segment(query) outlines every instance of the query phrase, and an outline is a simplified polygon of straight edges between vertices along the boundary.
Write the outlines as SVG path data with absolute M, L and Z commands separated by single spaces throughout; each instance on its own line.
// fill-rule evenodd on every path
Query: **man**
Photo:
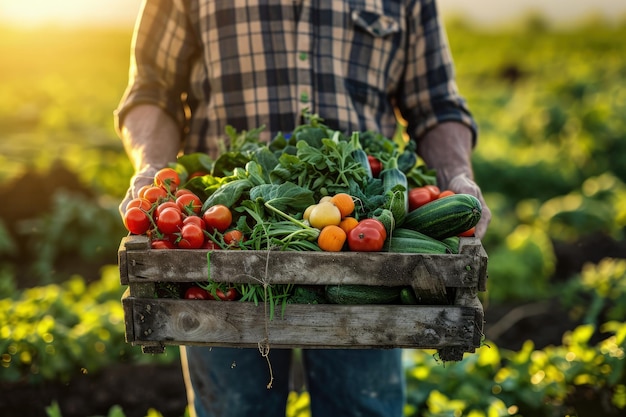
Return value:
M 329 127 L 346 132 L 373 130 L 390 137 L 396 128 L 395 110 L 408 122 L 408 131 L 425 163 L 438 171 L 439 186 L 476 195 L 483 204 L 483 215 L 476 236 L 483 237 L 491 216 L 478 187 L 472 180 L 471 152 L 476 141 L 476 127 L 456 87 L 451 56 L 434 0 L 364 0 L 360 1 L 304 0 L 144 0 L 133 39 L 129 85 L 116 113 L 116 125 L 136 172 L 121 210 L 141 186 L 151 182 L 155 171 L 174 161 L 180 152 L 206 152 L 215 158 L 227 124 L 241 130 L 266 126 L 261 139 L 268 140 L 279 132 L 290 132 L 299 124 L 303 109 L 319 115 Z M 192 413 L 198 416 L 284 416 L 287 395 L 290 351 L 273 349 L 269 354 L 274 376 L 273 388 L 267 389 L 267 364 L 256 349 L 181 348 L 181 354 Z M 400 350 L 314 350 L 302 352 L 313 416 L 402 416 L 404 401 L 404 383 Z

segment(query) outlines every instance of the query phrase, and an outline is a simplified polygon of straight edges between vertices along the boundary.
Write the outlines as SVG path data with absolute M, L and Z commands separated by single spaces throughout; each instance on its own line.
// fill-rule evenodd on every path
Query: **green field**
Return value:
M 474 159 L 476 175 L 494 215 L 492 225 L 483 243 L 489 255 L 489 279 L 484 301 L 488 309 L 557 300 L 562 313 L 581 327 L 565 329 L 555 345 L 535 347 L 541 328 L 524 335 L 529 341 L 516 349 L 501 348 L 487 337 L 488 347 L 456 365 L 441 366 L 427 353 L 415 352 L 407 363 L 410 397 L 406 416 L 546 416 L 577 415 L 572 398 L 584 388 L 591 397 L 610 406 L 604 410 L 608 417 L 626 410 L 626 321 L 626 240 L 626 24 L 615 26 L 597 20 L 557 30 L 535 16 L 507 29 L 481 30 L 459 20 L 449 22 L 448 29 L 461 91 L 467 99 L 479 125 L 479 140 Z M 117 246 L 123 231 L 115 210 L 133 172 L 113 128 L 112 113 L 126 85 L 131 29 L 0 28 L 0 144 L 0 187 L 19 188 L 27 173 L 40 173 L 34 191 L 18 201 L 9 194 L 0 218 L 0 326 L 1 381 L 69 379 L 83 358 L 93 372 L 122 360 L 131 362 L 141 356 L 124 344 L 114 269 L 75 269 L 63 263 L 68 256 L 85 261 L 87 266 L 115 264 Z M 94 199 L 60 193 L 52 185 L 58 159 L 95 195 Z M 38 354 L 50 348 L 51 342 L 36 338 L 37 330 L 47 326 L 68 329 L 53 334 L 68 349 L 60 361 L 37 362 Z M 31 216 L 9 217 L 10 206 L 32 208 L 48 190 L 56 195 Z M 99 309 L 108 304 L 117 321 L 98 325 Z M 305 416 L 295 405 L 306 405 L 306 396 L 290 408 L 292 415 Z M 81 302 L 93 311 L 89 318 L 74 307 Z M 85 319 L 80 332 L 70 328 Z M 96 286 L 86 288 L 82 278 Z M 49 293 L 64 295 L 50 300 Z M 96 331 L 106 329 L 106 338 Z

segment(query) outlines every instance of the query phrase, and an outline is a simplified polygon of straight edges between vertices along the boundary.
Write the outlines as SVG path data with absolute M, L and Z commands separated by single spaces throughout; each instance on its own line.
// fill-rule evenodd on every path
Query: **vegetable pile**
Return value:
M 372 132 L 355 132 L 347 136 L 326 126 L 318 116 L 305 114 L 306 123 L 297 127 L 290 135 L 278 134 L 268 145 L 259 141 L 259 134 L 264 128 L 239 132 L 228 126 L 229 144 L 215 161 L 200 153 L 181 156 L 176 163 L 159 171 L 151 185 L 140 190 L 138 197 L 130 202 L 124 217 L 124 223 L 129 233 L 149 235 L 152 249 L 265 250 L 311 251 L 384 251 L 414 253 L 457 253 L 459 236 L 471 236 L 481 214 L 480 202 L 471 195 L 442 191 L 437 187 L 434 172 L 421 164 L 411 142 L 394 141 Z M 186 289 L 185 298 L 241 299 L 258 301 L 268 295 L 257 288 L 235 288 L 219 283 L 209 282 Z M 281 287 L 279 297 L 286 298 L 312 294 Z M 317 293 L 311 299 L 318 301 Z

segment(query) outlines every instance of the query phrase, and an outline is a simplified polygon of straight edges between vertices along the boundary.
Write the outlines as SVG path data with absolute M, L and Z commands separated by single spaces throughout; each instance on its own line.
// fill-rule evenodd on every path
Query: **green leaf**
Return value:
M 215 192 L 210 195 L 203 205 L 203 211 L 216 204 L 222 204 L 230 208 L 234 206 L 247 191 L 251 189 L 252 183 L 247 179 L 240 179 L 228 182 L 220 186 Z
M 315 203 L 313 192 L 307 189 L 290 182 L 278 185 L 274 184 L 265 184 L 253 187 L 250 191 L 250 199 L 255 200 L 260 199 L 267 203 L 271 204 L 276 209 L 286 212 L 303 212 L 309 206 Z

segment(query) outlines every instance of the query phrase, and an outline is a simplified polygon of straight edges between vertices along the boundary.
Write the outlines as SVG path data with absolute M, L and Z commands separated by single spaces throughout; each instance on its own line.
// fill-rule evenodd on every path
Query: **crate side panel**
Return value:
M 214 251 L 210 253 L 199 250 L 163 250 L 127 251 L 128 281 L 133 282 L 162 281 L 181 282 L 208 281 L 209 273 L 212 280 L 219 282 L 245 283 L 264 282 L 275 284 L 285 284 L 289 283 L 314 285 L 335 284 L 354 284 L 400 286 L 409 285 L 416 280 L 436 280 L 438 285 L 444 287 L 476 287 L 480 279 L 480 259 L 472 255 L 447 255 L 346 252 L 337 253 L 319 252 Z
M 288 305 L 282 317 L 278 311 L 272 321 L 265 321 L 266 311 L 262 305 L 256 306 L 252 303 L 208 301 L 133 299 L 133 315 L 136 343 L 197 344 L 220 346 L 255 347 L 267 340 L 271 347 L 311 347 L 315 348 L 358 347 L 389 348 L 393 347 L 438 348 L 445 346 L 466 346 L 475 338 L 475 312 L 471 309 L 461 307 L 439 306 L 349 306 L 327 305 Z

